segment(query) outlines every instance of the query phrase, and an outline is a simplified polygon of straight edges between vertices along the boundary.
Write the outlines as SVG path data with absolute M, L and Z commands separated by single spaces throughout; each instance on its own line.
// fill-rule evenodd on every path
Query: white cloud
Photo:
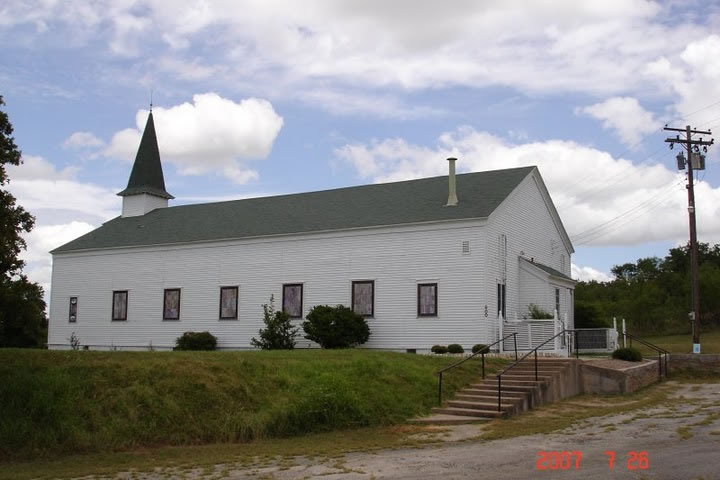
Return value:
M 109 45 L 112 52 L 121 56 L 131 57 L 137 55 L 139 51 L 138 44 L 144 33 L 148 30 L 152 23 L 151 19 L 142 17 L 127 12 L 123 12 L 113 16 L 114 29 L 114 33 Z
M 96 226 L 85 222 L 72 221 L 66 224 L 40 225 L 24 236 L 27 243 L 27 250 L 21 253 L 20 257 L 27 262 L 36 262 L 38 261 L 49 262 L 48 252 L 96 228 Z
M 284 122 L 267 100 L 251 98 L 236 102 L 221 97 L 214 93 L 193 95 L 193 104 L 185 103 L 169 108 L 155 107 L 153 113 L 159 147 L 163 161 L 175 165 L 180 175 L 201 175 L 213 172 L 219 173 L 236 183 L 242 184 L 257 178 L 257 172 L 244 165 L 249 160 L 266 158 Z M 130 161 L 134 158 L 149 112 L 142 110 L 136 114 L 137 129 L 126 129 L 116 133 L 106 151 L 106 155 Z
M 581 267 L 573 263 L 571 266 L 571 277 L 574 279 L 587 282 L 592 281 L 602 282 L 606 282 L 612 280 L 612 276 L 591 267 Z
M 141 55 L 140 39 L 150 42 L 154 58 L 166 52 L 179 58 L 195 55 L 190 48 L 197 45 L 215 66 L 235 63 L 235 74 L 227 77 L 228 82 L 238 82 L 238 77 L 267 80 L 293 94 L 305 86 L 302 81 L 315 79 L 365 87 L 391 86 L 414 89 L 460 85 L 474 88 L 490 85 L 506 85 L 526 91 L 573 91 L 613 93 L 645 90 L 643 72 L 647 64 L 664 55 L 677 54 L 688 41 L 701 40 L 716 28 L 712 21 L 692 24 L 672 12 L 673 5 L 646 0 L 522 2 L 458 0 L 449 7 L 432 0 L 358 1 L 330 2 L 319 0 L 306 0 L 299 9 L 295 2 L 176 1 L 55 2 L 32 6 L 21 0 L 7 0 L 0 10 L 0 25 L 45 24 L 53 31 L 70 32 L 86 44 L 105 44 L 116 56 Z M 211 70 L 198 69 L 200 76 Z M 676 21 L 665 22 L 672 15 Z
M 645 135 L 657 131 L 661 126 L 661 122 L 656 119 L 653 114 L 642 107 L 636 98 L 628 97 L 612 97 L 603 102 L 577 109 L 575 113 L 582 113 L 602 121 L 603 128 L 614 130 L 624 144 L 630 147 L 636 147 Z
M 23 155 L 23 164 L 16 166 L 11 165 L 7 167 L 8 174 L 11 181 L 8 185 L 8 189 L 17 199 L 18 203 L 33 214 L 42 210 L 65 211 L 94 218 L 98 221 L 104 221 L 117 215 L 119 208 L 118 199 L 113 191 L 105 187 L 78 181 L 74 177 L 79 168 L 69 167 L 59 170 L 50 162 L 39 156 Z
M 160 69 L 184 80 L 199 81 L 206 80 L 228 69 L 223 66 L 212 66 L 203 64 L 201 60 L 197 58 L 188 61 L 184 61 L 170 56 L 166 56 L 157 60 L 154 64 Z
M 407 119 L 425 118 L 431 116 L 443 115 L 447 112 L 427 107 L 407 105 L 390 95 L 367 94 L 347 89 L 341 90 L 325 89 L 309 89 L 299 93 L 298 98 L 309 105 L 314 106 L 319 106 L 332 113 L 341 115 L 354 114 L 368 114 L 386 118 Z
M 7 173 L 13 184 L 26 180 L 45 179 L 49 178 L 66 179 L 71 177 L 77 169 L 72 167 L 67 167 L 61 171 L 57 171 L 56 167 L 51 163 L 39 156 L 27 155 L 22 155 L 22 164 L 17 166 L 11 165 L 6 166 Z
M 679 97 L 675 107 L 676 113 L 683 117 L 687 116 L 694 127 L 706 128 L 718 125 L 717 108 L 707 109 L 708 104 L 720 98 L 720 36 L 713 34 L 682 44 L 686 47 L 675 56 L 661 56 L 646 65 L 645 72 L 646 76 L 655 81 L 658 86 Z
M 446 156 L 459 157 L 457 167 L 459 172 L 492 170 L 531 165 L 537 165 L 575 245 L 632 245 L 654 241 L 675 240 L 687 236 L 687 195 L 681 175 L 661 164 L 636 164 L 621 158 L 614 158 L 608 153 L 569 141 L 554 140 L 514 144 L 486 132 L 480 132 L 468 127 L 461 127 L 455 131 L 442 134 L 434 147 L 418 146 L 397 138 L 378 141 L 368 144 L 348 144 L 336 150 L 336 155 L 353 166 L 361 177 L 377 182 L 391 181 L 447 174 Z M 702 181 L 697 183 L 699 236 L 703 241 L 720 242 L 720 190 Z M 667 164 L 673 163 L 669 155 Z
M 83 131 L 79 131 L 72 134 L 63 142 L 63 146 L 69 148 L 93 148 L 103 146 L 104 142 L 93 134 L 94 133 Z
M 87 216 L 91 216 L 99 220 L 107 220 L 116 216 L 119 212 L 120 203 L 113 189 L 69 179 L 18 179 L 11 182 L 8 189 L 18 199 L 18 203 L 33 213 L 38 210 L 57 210 L 70 211 Z

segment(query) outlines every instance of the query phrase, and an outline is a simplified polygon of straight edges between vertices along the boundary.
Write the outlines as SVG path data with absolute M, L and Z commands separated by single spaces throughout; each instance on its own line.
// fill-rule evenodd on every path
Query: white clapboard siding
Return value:
M 484 306 L 494 298 L 494 285 L 486 285 L 485 225 L 482 220 L 437 223 L 420 226 L 391 227 L 319 234 L 311 234 L 172 246 L 116 249 L 56 254 L 54 258 L 48 342 L 52 348 L 63 348 L 73 331 L 83 345 L 147 348 L 151 342 L 154 348 L 172 348 L 176 338 L 186 331 L 209 331 L 219 338 L 219 348 L 250 348 L 250 340 L 263 327 L 261 306 L 273 293 L 277 309 L 282 307 L 282 283 L 304 283 L 303 316 L 316 304 L 350 304 L 352 280 L 375 280 L 375 316 L 367 320 L 373 333 L 365 347 L 389 349 L 428 349 L 434 344 L 460 343 L 469 348 L 476 343 L 489 343 L 496 323 L 493 316 L 484 317 Z M 438 282 L 438 317 L 417 317 L 417 283 Z M 239 320 L 219 320 L 219 287 L 239 285 Z M 163 293 L 164 288 L 181 288 L 180 321 L 162 321 Z M 126 322 L 111 322 L 112 290 L 129 290 L 128 317 Z M 78 296 L 77 323 L 68 323 L 69 296 Z M 464 254 L 462 242 L 469 242 L 470 252 Z M 308 346 L 309 342 L 301 338 L 298 347 Z
M 506 318 L 521 318 L 527 314 L 527 305 L 520 303 L 521 278 L 518 260 L 520 256 L 531 259 L 560 271 L 570 276 L 570 248 L 561 232 L 562 227 L 553 216 L 549 197 L 543 195 L 540 185 L 541 180 L 535 171 L 521 182 L 518 186 L 490 216 L 487 227 L 488 245 L 495 249 L 501 235 L 505 235 L 507 239 Z M 500 282 L 501 260 L 498 256 L 490 256 L 487 282 L 493 286 Z M 537 296 L 539 305 L 551 312 L 554 308 L 554 292 L 547 288 L 544 296 L 546 300 L 540 303 L 541 293 L 531 293 Z M 496 289 L 490 299 L 493 309 L 497 304 Z M 561 255 L 565 258 L 563 263 Z

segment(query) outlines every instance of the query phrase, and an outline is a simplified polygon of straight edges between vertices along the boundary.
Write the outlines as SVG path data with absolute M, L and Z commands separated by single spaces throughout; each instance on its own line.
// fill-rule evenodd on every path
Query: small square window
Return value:
M 428 283 L 424 284 L 418 284 L 418 298 L 417 302 L 418 308 L 418 316 L 437 316 L 438 312 L 437 303 L 438 298 L 437 291 L 437 283 Z
M 359 315 L 366 317 L 372 317 L 374 314 L 374 281 L 352 281 L 352 310 Z
M 234 286 L 230 287 L 220 287 L 220 307 L 219 318 L 222 320 L 234 320 L 238 318 L 238 286 Z
M 180 316 L 181 296 L 181 290 L 177 288 L 175 289 L 165 289 L 164 293 L 163 316 L 163 320 L 179 320 Z
M 303 311 L 303 284 L 283 284 L 283 311 L 287 313 L 292 318 L 301 318 Z
M 112 321 L 123 321 L 127 320 L 128 292 L 129 291 L 113 291 L 112 316 Z
M 77 311 L 78 301 L 77 297 L 70 297 L 69 306 L 69 322 L 74 324 L 77 320 Z

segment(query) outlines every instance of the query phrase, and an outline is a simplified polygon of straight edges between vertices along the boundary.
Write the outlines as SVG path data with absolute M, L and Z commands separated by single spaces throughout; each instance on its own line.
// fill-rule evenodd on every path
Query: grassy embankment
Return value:
M 244 442 L 261 438 L 284 437 L 309 433 L 396 423 L 428 411 L 436 403 L 437 383 L 436 370 L 457 360 L 452 357 L 437 357 L 357 350 L 321 351 L 219 352 L 68 352 L 0 349 L 0 460 L 18 460 L 42 457 L 49 458 L 84 452 L 111 452 L 153 446 Z M 448 396 L 478 375 L 478 362 L 472 360 L 445 378 L 444 390 Z M 499 362 L 493 359 L 490 365 L 497 367 Z
M 648 336 L 650 337 L 641 336 L 642 339 L 652 343 L 673 353 L 692 353 L 692 338 L 691 334 L 684 334 L 680 335 Z M 720 329 L 700 333 L 700 337 L 702 353 L 709 353 L 720 354 Z M 639 349 L 645 355 L 651 356 L 656 355 L 655 351 L 644 346 L 638 342 L 633 342 L 633 346 Z M 622 342 L 622 334 L 620 334 L 620 342 Z

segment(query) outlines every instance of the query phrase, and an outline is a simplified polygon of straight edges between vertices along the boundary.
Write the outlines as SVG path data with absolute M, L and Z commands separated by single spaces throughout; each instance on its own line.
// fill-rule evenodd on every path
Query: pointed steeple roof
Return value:
M 166 191 L 165 186 L 163 173 L 157 141 L 152 112 L 150 112 L 137 153 L 128 183 L 127 188 L 117 194 L 120 196 L 125 196 L 145 193 L 168 199 L 175 198 Z

